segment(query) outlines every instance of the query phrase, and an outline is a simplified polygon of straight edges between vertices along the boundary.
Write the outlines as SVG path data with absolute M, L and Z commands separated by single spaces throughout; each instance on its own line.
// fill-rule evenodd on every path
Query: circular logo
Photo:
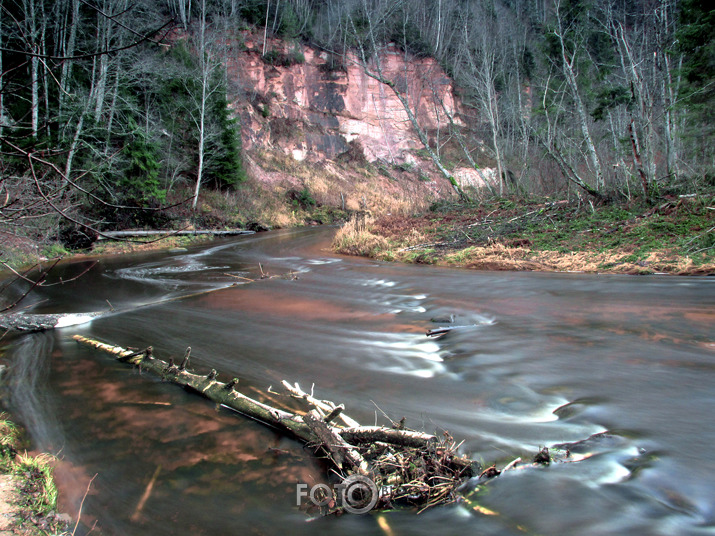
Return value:
M 379 498 L 379 492 L 377 487 L 373 480 L 363 475 L 352 475 L 343 480 L 340 487 L 341 493 L 342 504 L 345 511 L 354 514 L 365 514 L 374 508 Z

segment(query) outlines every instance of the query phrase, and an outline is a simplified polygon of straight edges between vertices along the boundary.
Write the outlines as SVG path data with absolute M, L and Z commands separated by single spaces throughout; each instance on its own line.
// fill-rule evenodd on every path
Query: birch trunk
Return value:
M 84 118 L 86 111 L 83 110 L 79 116 L 71 144 L 67 156 L 65 163 L 65 180 L 69 179 L 71 175 L 73 160 L 77 150 L 79 139 L 83 129 Z
M 68 9 L 68 13 L 65 18 L 65 26 L 70 28 L 65 40 L 62 40 L 61 51 L 61 55 L 66 58 L 63 62 L 60 76 L 59 107 L 59 113 L 61 118 L 66 106 L 66 101 L 70 94 L 71 88 L 70 84 L 74 62 L 71 58 L 75 52 L 77 29 L 79 18 L 79 0 L 71 0 L 71 9 Z
M 0 91 L 0 139 L 3 135 L 5 119 L 4 98 L 4 91 Z M 4 47 L 3 42 L 3 20 L 4 8 L 2 0 L 0 0 L 0 48 Z M 4 74 L 2 58 L 2 54 L 0 51 L 0 88 L 4 87 L 3 72 Z
M 560 2 L 557 2 L 555 11 L 557 19 L 558 30 L 555 34 L 559 41 L 561 51 L 562 69 L 563 73 L 572 95 L 576 109 L 579 123 L 590 160 L 596 176 L 596 184 L 595 189 L 602 192 L 605 186 L 605 182 L 599 157 L 594 143 L 590 133 L 588 116 L 580 94 L 574 66 L 577 55 L 575 50 L 570 58 L 566 48 L 565 40 L 560 13 Z
M 105 100 L 110 59 L 108 54 L 101 54 L 99 58 L 98 65 L 96 71 L 96 81 L 93 93 L 95 102 L 94 109 L 94 120 L 98 123 L 103 113 Z M 112 20 L 98 12 L 98 48 L 101 50 L 108 50 L 111 48 L 113 25 Z M 111 6 L 108 2 L 104 2 L 102 11 L 106 12 L 110 10 Z
M 37 138 L 39 122 L 39 49 L 37 40 L 38 36 L 37 25 L 37 16 L 35 0 L 23 0 L 23 7 L 25 14 L 24 29 L 24 33 L 23 37 L 26 42 L 27 47 L 32 54 L 29 59 L 30 69 L 30 88 L 31 126 L 30 124 L 32 138 Z
M 676 145 L 677 129 L 677 114 L 674 106 L 677 101 L 679 82 L 674 84 L 673 71 L 680 72 L 682 63 L 682 54 L 676 60 L 677 68 L 673 69 L 669 52 L 669 44 L 674 38 L 675 29 L 670 28 L 675 25 L 671 21 L 671 15 L 670 11 L 674 6 L 667 0 L 662 0 L 660 9 L 655 12 L 658 20 L 658 40 L 657 65 L 661 72 L 661 89 L 664 111 L 663 121 L 666 158 L 666 172 L 668 176 L 676 178 L 679 174 L 678 165 L 678 153 Z
M 199 106 L 199 115 L 198 128 L 199 132 L 198 149 L 198 163 L 197 176 L 192 205 L 192 210 L 196 210 L 201 184 L 203 178 L 205 139 L 206 108 L 208 95 L 208 86 L 210 79 L 210 63 L 207 57 L 205 29 L 206 31 L 206 0 L 202 0 L 201 10 L 200 35 L 199 51 L 200 57 L 201 81 L 201 96 Z

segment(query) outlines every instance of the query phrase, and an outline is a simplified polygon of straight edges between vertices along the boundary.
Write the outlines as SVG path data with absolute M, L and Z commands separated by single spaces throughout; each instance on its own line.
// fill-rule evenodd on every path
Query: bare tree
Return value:
M 496 163 L 497 175 L 499 182 L 499 196 L 504 194 L 504 178 L 506 173 L 501 146 L 502 128 L 502 120 L 500 116 L 500 94 L 497 90 L 496 83 L 497 77 L 503 74 L 503 43 L 498 39 L 501 33 L 496 16 L 482 10 L 475 16 L 468 12 L 463 13 L 461 24 L 461 55 L 465 61 L 465 72 L 460 79 L 476 94 L 482 112 L 487 119 L 490 128 L 492 148 Z M 479 27 L 474 24 L 475 20 L 487 20 L 486 27 Z
M 206 0 L 201 0 L 199 30 L 199 37 L 197 45 L 197 52 L 199 59 L 199 75 L 200 95 L 196 95 L 197 103 L 197 109 L 192 118 L 197 128 L 198 136 L 198 143 L 197 147 L 198 157 L 197 175 L 192 204 L 192 209 L 196 210 L 201 185 L 204 178 L 204 168 L 206 156 L 206 146 L 209 133 L 207 119 L 207 109 L 209 101 L 219 87 L 216 81 L 216 71 L 222 67 L 211 45 L 207 40 Z
M 95 223 L 80 214 L 79 206 L 83 196 L 97 203 L 106 203 L 93 189 L 97 187 L 87 177 L 110 160 L 101 151 L 101 141 L 106 135 L 96 136 L 101 130 L 111 88 L 108 83 L 113 62 L 128 51 L 156 35 L 157 27 L 144 33 L 138 29 L 142 23 L 134 22 L 134 40 L 129 43 L 117 43 L 118 28 L 129 31 L 130 27 L 120 20 L 122 13 L 108 11 L 109 7 L 124 9 L 128 6 L 127 0 L 101 5 L 91 5 L 78 0 L 66 0 L 53 4 L 40 0 L 20 0 L 9 9 L 6 1 L 0 5 L 0 118 L 0 140 L 4 157 L 0 171 L 0 231 L 7 236 L 21 236 L 41 241 L 58 236 L 60 221 L 90 230 Z M 90 18 L 98 23 L 95 28 L 101 39 L 93 40 L 86 24 Z M 76 170 L 76 161 L 82 147 L 88 150 L 83 158 L 86 169 Z M 89 116 L 92 120 L 92 140 L 85 139 Z M 15 105 L 11 111 L 6 108 L 7 96 L 12 94 Z M 92 162 L 91 153 L 101 157 Z M 85 6 L 86 12 L 82 15 L 80 6 Z M 147 25 L 157 24 L 153 18 Z
M 192 16 L 192 0 L 168 0 L 168 5 L 171 11 L 178 16 L 184 30 L 188 30 Z
M 564 24 L 561 12 L 561 0 L 555 0 L 555 7 L 556 27 L 553 33 L 557 39 L 560 49 L 561 69 L 572 98 L 589 159 L 596 177 L 595 190 L 603 191 L 605 184 L 600 158 L 591 134 L 590 125 L 590 119 L 582 99 L 577 76 L 577 62 L 578 56 L 583 50 L 583 37 L 576 28 L 570 28 Z M 567 33 L 574 35 L 569 44 Z
M 446 169 L 438 155 L 431 146 L 426 132 L 419 123 L 410 103 L 407 83 L 402 88 L 393 80 L 387 78 L 383 70 L 380 55 L 381 49 L 378 45 L 377 34 L 381 25 L 385 24 L 392 16 L 399 13 L 403 16 L 403 24 L 406 20 L 407 12 L 403 9 L 404 5 L 403 0 L 394 0 L 386 2 L 379 2 L 375 9 L 370 10 L 366 0 L 362 0 L 362 13 L 366 26 L 366 36 L 358 31 L 352 14 L 348 13 L 349 24 L 358 47 L 361 68 L 367 76 L 376 80 L 391 90 L 400 102 L 411 124 L 424 148 L 441 174 L 449 181 L 455 191 L 462 200 L 468 200 L 467 196 L 452 174 Z

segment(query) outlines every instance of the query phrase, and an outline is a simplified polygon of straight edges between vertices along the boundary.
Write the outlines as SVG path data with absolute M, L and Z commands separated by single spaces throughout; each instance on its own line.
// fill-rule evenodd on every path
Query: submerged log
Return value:
M 461 325 L 459 326 L 454 326 L 442 327 L 431 329 L 426 332 L 426 336 L 430 337 L 434 337 L 448 333 L 454 330 L 456 330 L 474 327 L 477 325 Z

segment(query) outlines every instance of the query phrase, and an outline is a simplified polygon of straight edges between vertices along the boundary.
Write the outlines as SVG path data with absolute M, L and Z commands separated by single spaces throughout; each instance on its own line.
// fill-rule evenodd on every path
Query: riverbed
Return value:
M 179 251 L 105 258 L 78 280 L 33 292 L 28 312 L 109 312 L 90 323 L 16 338 L 7 354 L 11 388 L 5 399 L 12 416 L 29 430 L 34 449 L 56 454 L 61 510 L 76 515 L 82 505 L 80 534 L 128 535 L 305 534 L 650 534 L 714 534 L 715 461 L 709 450 L 715 442 L 715 278 L 494 272 L 384 263 L 330 254 L 329 243 L 334 230 L 323 228 L 278 231 L 216 241 Z M 74 333 L 136 349 L 152 345 L 159 357 L 180 359 L 191 345 L 195 371 L 217 370 L 221 379 L 240 378 L 239 389 L 251 396 L 287 379 L 322 398 L 345 404 L 348 413 L 365 425 L 405 419 L 409 428 L 454 436 L 465 454 L 489 466 L 531 456 L 543 446 L 586 440 L 572 462 L 507 473 L 467 493 L 464 501 L 419 513 L 408 510 L 324 518 L 311 516 L 296 504 L 298 485 L 326 482 L 324 468 L 310 449 L 270 429 L 71 341 Z M 54 280 L 82 272 L 88 261 L 65 264 Z M 425 337 L 426 330 L 444 326 L 459 327 L 439 339 Z

